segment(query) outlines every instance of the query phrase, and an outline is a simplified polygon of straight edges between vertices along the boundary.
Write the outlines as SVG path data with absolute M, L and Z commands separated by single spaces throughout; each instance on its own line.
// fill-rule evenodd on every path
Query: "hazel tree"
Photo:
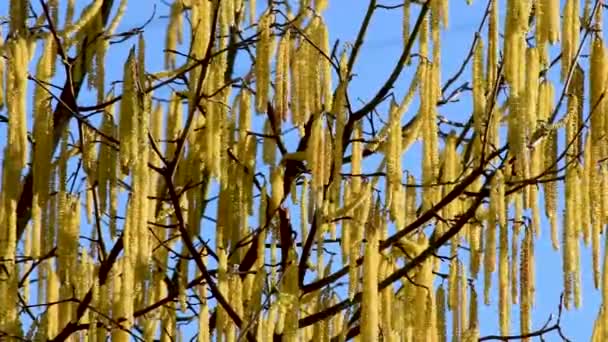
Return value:
M 469 43 L 471 47 L 455 73 L 447 69 L 441 41 L 452 37 L 450 7 L 467 7 L 464 1 L 409 0 L 386 3 L 370 0 L 354 37 L 333 37 L 325 19 L 329 0 L 270 1 L 240 0 L 174 0 L 160 3 L 146 24 L 125 29 L 121 22 L 128 6 L 153 7 L 149 2 L 121 0 L 11 0 L 3 7 L 0 46 L 2 181 L 0 196 L 0 339 L 10 341 L 180 341 L 187 333 L 199 341 L 446 341 L 525 340 L 550 334 L 566 338 L 560 322 L 562 311 L 579 308 L 582 302 L 581 247 L 590 249 L 593 285 L 600 290 L 603 304 L 608 300 L 608 256 L 601 246 L 608 215 L 608 104 L 604 98 L 608 81 L 608 53 L 603 42 L 603 0 L 487 0 L 480 24 Z M 402 16 L 401 52 L 384 81 L 360 105 L 352 92 L 351 81 L 367 71 L 360 68 L 361 52 L 371 34 L 370 23 L 380 10 Z M 535 243 L 548 238 L 562 261 L 563 290 L 556 322 L 541 327 L 532 314 L 537 297 Z M 499 332 L 480 337 L 479 309 L 482 304 L 496 307 Z M 593 341 L 608 341 L 608 313 L 601 303 L 593 328 Z M 164 45 L 144 39 L 147 26 L 160 20 L 167 25 Z M 463 97 L 470 103 L 468 112 L 453 120 L 441 115 Z M 129 51 L 118 70 L 107 58 L 118 49 Z M 163 58 L 162 70 L 149 69 L 150 50 Z M 421 151 L 420 164 L 407 160 Z M 333 1 L 330 6 L 348 6 L 345 2 Z M 511 325 L 515 311 L 520 324 Z M 96 102 L 82 101 L 85 93 Z

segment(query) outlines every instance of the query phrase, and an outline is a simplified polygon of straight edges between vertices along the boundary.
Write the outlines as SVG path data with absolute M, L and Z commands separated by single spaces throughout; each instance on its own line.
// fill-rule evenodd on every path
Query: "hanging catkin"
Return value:
M 258 32 L 259 38 L 256 49 L 257 51 L 257 55 L 255 67 L 256 85 L 256 110 L 261 113 L 266 111 L 266 107 L 268 100 L 268 94 L 270 87 L 270 63 L 273 52 L 274 40 L 272 34 L 271 25 L 273 22 L 273 15 L 269 10 L 263 14 L 258 23 Z
M 379 302 L 378 295 L 378 268 L 379 264 L 378 239 L 378 233 L 377 228 L 367 224 L 366 230 L 366 234 L 367 243 L 365 247 L 365 257 L 363 260 L 363 294 L 361 328 L 361 338 L 367 341 L 375 341 L 378 337 L 378 326 L 379 322 L 378 311 L 378 306 Z
M 277 117 L 284 121 L 287 119 L 289 87 L 290 84 L 289 79 L 289 67 L 291 62 L 290 59 L 291 44 L 290 43 L 291 39 L 290 31 L 287 31 L 285 35 L 281 39 L 278 46 L 276 59 L 275 84 L 275 92 L 274 99 L 275 113 L 277 113 Z
M 562 52 L 561 63 L 561 80 L 564 81 L 573 65 L 575 55 L 579 45 L 579 33 L 580 23 L 579 14 L 580 0 L 567 0 L 564 5 L 562 27 L 561 54 Z

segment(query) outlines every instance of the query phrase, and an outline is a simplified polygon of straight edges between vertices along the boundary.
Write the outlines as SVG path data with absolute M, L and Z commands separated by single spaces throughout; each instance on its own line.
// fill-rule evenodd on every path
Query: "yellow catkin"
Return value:
M 564 81 L 568 74 L 573 62 L 579 42 L 579 29 L 580 25 L 579 20 L 579 14 L 580 0 L 567 0 L 565 4 L 563 13 L 561 49 L 562 53 L 561 64 L 561 80 Z
M 598 211 L 599 207 L 597 201 L 591 201 L 589 209 L 590 220 L 592 221 L 591 232 L 592 261 L 594 285 L 597 290 L 600 286 L 600 248 L 600 242 L 602 227 L 602 223 L 599 219 Z M 583 180 L 586 184 L 589 199 L 590 198 L 598 198 L 592 196 L 597 190 L 594 185 L 595 177 L 593 177 L 596 171 L 593 164 L 591 146 L 591 141 L 589 133 L 585 137 L 584 152 L 584 156 L 585 166 Z
M 565 201 L 563 237 L 562 241 L 563 253 L 563 261 L 564 303 L 565 307 L 569 308 L 573 300 L 574 289 L 573 276 L 576 269 L 575 259 L 578 242 L 577 235 L 577 230 L 579 225 L 577 209 L 578 197 L 578 177 L 576 168 L 576 164 L 566 168 Z
M 492 180 L 490 192 L 490 204 L 487 224 L 487 228 L 485 234 L 486 239 L 484 249 L 484 301 L 486 305 L 490 305 L 489 296 L 491 288 L 492 274 L 496 269 L 496 227 L 497 223 L 501 228 L 505 223 L 504 196 L 504 186 L 502 173 L 499 169 Z
M 382 331 L 389 332 L 389 335 L 393 330 L 393 326 L 392 307 L 394 294 L 393 289 L 391 285 L 380 292 L 380 301 L 381 327 Z M 381 259 L 379 274 L 380 278 L 378 279 L 383 279 L 392 273 L 392 267 L 393 262 L 389 258 L 385 257 Z
M 53 136 L 52 134 L 53 118 L 48 101 L 45 102 L 46 92 L 41 86 L 37 86 L 34 92 L 34 139 L 35 143 L 33 153 L 33 168 L 38 171 L 34 174 L 34 179 L 32 207 L 32 214 L 33 234 L 40 236 L 41 226 L 42 209 L 46 205 L 48 198 L 48 189 L 50 173 L 50 168 L 46 167 L 51 163 L 52 153 L 51 149 Z M 38 62 L 36 77 L 42 82 L 48 82 L 52 74 L 51 62 L 54 49 L 54 41 L 52 35 L 47 35 L 45 42 L 45 47 L 43 53 Z M 35 257 L 39 256 L 40 250 L 40 238 L 36 238 L 33 242 L 32 251 L 32 256 Z M 0 79 L 3 79 L 1 74 Z
M 379 330 L 378 328 L 379 320 L 378 303 L 379 305 L 378 288 L 378 273 L 379 259 L 378 232 L 376 227 L 369 225 L 366 228 L 366 238 L 367 242 L 365 248 L 365 254 L 363 268 L 363 296 L 362 307 L 361 336 L 364 340 L 373 341 L 377 339 Z
M 535 149 L 533 158 L 535 163 L 539 163 L 542 170 L 549 170 L 548 178 L 554 178 L 556 175 L 557 166 L 555 162 L 557 158 L 557 131 L 548 132 L 544 141 L 540 142 Z M 547 182 L 543 184 L 545 200 L 545 214 L 550 220 L 552 232 L 552 240 L 553 246 L 556 250 L 559 245 L 557 234 L 557 182 Z M 553 87 L 550 82 L 544 81 L 540 87 L 538 107 L 538 120 L 547 120 L 552 109 L 553 97 Z
M 386 202 L 391 207 L 391 214 L 393 217 L 397 217 L 397 210 L 399 210 L 399 195 L 401 191 L 402 165 L 401 167 L 401 129 L 400 125 L 401 117 L 397 105 L 393 102 L 390 109 L 389 128 L 389 135 L 387 140 L 387 144 L 385 148 L 387 173 L 387 196 L 389 197 Z M 401 222 L 397 225 L 401 226 Z
M 603 341 L 605 332 L 604 333 L 605 328 L 604 313 L 604 308 L 605 307 L 601 306 L 596 319 L 594 323 L 591 339 L 592 342 L 599 342 Z
M 459 277 L 458 275 L 459 287 L 459 301 L 458 305 L 459 317 L 460 321 L 459 325 L 462 333 L 468 329 L 469 325 L 469 320 L 467 307 L 468 301 L 467 297 L 468 293 L 467 288 L 467 278 L 465 268 L 463 263 L 459 262 L 458 265 Z
M 593 158 L 599 159 L 598 154 L 594 151 L 599 151 L 599 149 L 595 147 L 599 146 L 599 141 L 602 139 L 604 123 L 605 120 L 604 115 L 597 115 L 597 113 L 604 113 L 605 101 L 602 95 L 605 89 L 606 75 L 606 55 L 603 41 L 599 38 L 595 38 L 592 44 L 590 60 L 590 84 L 589 109 L 595 114 L 591 116 L 591 132 L 592 146 L 594 153 Z
M 359 140 L 362 139 L 362 129 L 360 120 L 354 125 L 353 134 L 353 138 L 351 160 L 351 173 L 357 175 L 362 174 L 363 145 L 363 143 Z M 360 177 L 354 177 L 351 182 L 353 192 L 357 192 L 360 191 L 361 179 Z
M 47 295 L 46 303 L 57 303 L 59 300 L 59 286 L 60 288 L 59 280 L 56 273 L 51 267 L 51 263 L 46 263 L 48 277 L 46 293 Z M 57 324 L 59 320 L 58 313 L 59 315 L 59 309 L 57 304 L 48 307 L 47 316 L 47 338 L 51 339 L 55 337 L 59 331 L 59 328 Z
M 514 213 L 513 232 L 511 236 L 511 244 L 509 276 L 511 289 L 511 300 L 512 304 L 516 304 L 519 302 L 518 297 L 519 278 L 518 269 L 519 245 L 519 237 L 523 219 L 523 193 L 516 193 L 513 200 L 514 204 Z
M 263 14 L 258 23 L 258 33 L 259 39 L 256 47 L 257 55 L 255 67 L 256 85 L 256 110 L 261 113 L 266 112 L 266 108 L 268 99 L 268 94 L 270 87 L 270 64 L 274 40 L 272 34 L 271 25 L 274 20 L 271 12 L 268 11 Z
M 546 41 L 552 44 L 557 42 L 559 40 L 560 30 L 559 31 L 560 25 L 560 2 L 557 0 L 541 0 L 540 13 L 543 18 L 542 24 L 543 24 L 542 30 Z
M 511 309 L 508 297 L 509 291 L 509 270 L 508 229 L 506 219 L 504 204 L 506 200 L 504 196 L 504 182 L 501 181 L 500 193 L 499 193 L 503 215 L 503 217 L 499 223 L 499 261 L 498 268 L 499 274 L 498 276 L 499 280 L 498 284 L 499 294 L 499 314 L 500 330 L 502 335 L 509 335 L 510 309 Z
M 441 181 L 443 185 L 443 194 L 445 195 L 452 191 L 455 183 L 459 175 L 459 167 L 458 154 L 456 148 L 457 138 L 454 132 L 451 132 L 447 139 L 443 154 L 443 171 L 441 175 Z M 442 216 L 447 220 L 451 220 L 458 214 L 459 214 L 457 206 L 458 202 L 454 201 L 442 209 Z M 445 228 L 443 221 L 441 227 L 441 229 Z
M 120 113 L 119 136 L 121 142 L 120 155 L 121 167 L 124 174 L 128 173 L 136 157 L 136 134 L 137 124 L 136 105 L 135 101 L 136 95 L 136 74 L 135 51 L 132 49 L 124 66 L 124 72 L 123 95 L 120 107 Z
M 538 106 L 539 86 L 538 77 L 540 70 L 538 47 L 526 49 L 526 70 L 524 100 L 525 100 L 523 116 L 524 120 L 521 127 L 524 140 L 527 133 L 528 142 L 533 135 L 537 126 L 537 118 L 536 111 Z M 529 161 L 528 165 L 524 165 L 524 173 L 523 178 L 527 178 L 531 176 L 536 176 L 541 172 L 540 168 L 542 167 L 533 151 L 528 155 Z M 526 147 L 523 147 L 525 153 Z
M 291 36 L 288 30 L 285 35 L 281 39 L 278 46 L 276 61 L 275 84 L 274 108 L 277 115 L 284 122 L 287 118 L 289 87 L 289 76 L 290 54 L 290 44 Z
M 312 179 L 311 188 L 315 194 L 315 203 L 320 205 L 322 196 L 324 180 L 325 180 L 325 165 L 326 159 L 323 152 L 324 148 L 324 133 L 322 116 L 318 115 L 313 120 L 310 137 L 307 148 L 307 156 L 308 166 L 312 172 Z
M 330 111 L 332 107 L 333 98 L 332 75 L 332 65 L 330 59 L 329 60 L 331 54 L 328 29 L 324 21 L 321 20 L 317 30 L 318 30 L 318 45 L 321 51 L 319 53 L 320 75 L 320 94 L 322 99 L 324 111 Z
M 493 88 L 498 76 L 497 74 L 498 62 L 499 26 L 499 10 L 498 1 L 492 1 L 490 6 L 488 30 L 487 68 L 487 82 L 486 91 L 490 91 Z
M 471 277 L 476 278 L 478 277 L 481 262 L 483 249 L 481 245 L 483 240 L 482 233 L 483 235 L 482 228 L 483 226 L 478 223 L 474 224 L 469 224 L 469 240 L 471 251 L 471 256 L 469 260 L 469 270 Z
M 478 300 L 477 291 L 476 291 L 474 286 L 470 285 L 469 286 L 470 291 L 469 320 L 469 329 L 474 329 L 478 327 L 479 326 L 478 309 Z
M 422 164 L 423 184 L 427 186 L 424 189 L 422 206 L 424 210 L 430 208 L 435 200 L 435 187 L 428 186 L 434 182 L 437 171 L 437 130 L 435 102 L 433 95 L 433 70 L 436 66 L 428 62 L 422 61 L 420 67 L 424 68 L 421 77 L 423 77 L 420 90 L 421 103 L 420 108 L 420 115 L 423 122 L 422 136 L 423 144 L 423 157 Z M 421 40 L 423 36 L 421 32 Z
M 25 2 L 17 0 L 10 0 L 10 7 L 9 11 L 10 17 L 10 32 L 13 33 L 18 32 L 22 34 L 26 27 L 26 22 L 28 15 L 28 4 Z
M 517 98 L 522 88 L 521 70 L 524 66 L 520 65 L 521 55 L 525 53 L 524 46 L 525 33 L 527 29 L 528 13 L 526 13 L 526 3 L 515 0 L 508 0 L 506 7 L 505 28 L 504 51 L 504 68 L 505 78 L 510 86 L 510 91 L 513 99 Z
M 102 7 L 103 0 L 96 0 L 84 9 L 80 17 L 74 24 L 69 26 L 62 34 L 66 37 L 74 33 L 78 32 L 87 25 L 90 21 L 94 19 L 94 17 L 98 15 Z
M 530 277 L 530 264 L 533 262 L 532 257 L 531 245 L 532 245 L 533 234 L 530 229 L 526 229 L 524 239 L 522 243 L 520 270 L 520 296 L 521 300 L 520 305 L 520 330 L 521 334 L 526 334 L 530 332 L 531 326 L 532 293 L 531 288 L 534 286 L 533 281 Z
M 1 61 L 0 64 L 0 80 L 5 80 L 6 63 L 5 61 Z M 5 103 L 6 99 L 5 96 L 4 91 L 0 91 L 0 110 L 4 108 Z M 4 42 L 0 42 L 0 51 L 4 51 Z M 0 36 L 4 35 L 3 34 L 1 28 L 0 31 Z
M 459 262 L 457 260 L 451 264 L 454 264 L 453 269 L 454 269 L 453 274 L 448 281 L 452 283 L 448 294 L 448 303 L 449 305 L 451 300 L 452 322 L 452 336 L 451 340 L 459 340 L 463 327 L 461 327 L 462 320 L 461 319 L 461 308 L 459 300 L 460 288 L 461 283 L 459 280 L 459 265 L 458 267 Z
M 445 291 L 443 285 L 441 285 L 437 288 L 435 298 L 436 296 L 436 303 L 437 307 L 436 311 L 437 315 L 436 322 L 437 320 L 437 334 L 439 342 L 447 342 L 446 331 L 446 308 Z
M 604 254 L 602 277 L 602 285 L 601 289 L 602 293 L 602 303 L 608 303 L 608 245 L 608 239 L 605 239 Z M 603 306 L 603 310 L 602 319 L 604 320 L 603 333 L 602 340 L 605 340 L 608 335 L 608 330 L 605 325 L 605 320 L 607 317 L 606 306 Z
M 474 127 L 475 131 L 479 137 L 484 137 L 483 128 L 485 123 L 486 89 L 483 68 L 484 64 L 483 57 L 483 40 L 479 38 L 474 50 L 473 61 L 473 74 L 472 78 L 473 88 L 473 107 Z
M 262 154 L 264 163 L 270 166 L 274 165 L 276 162 L 276 141 L 274 137 L 274 133 L 272 129 L 270 121 L 266 119 L 264 126 L 264 132 L 265 136 L 263 142 L 263 152 Z
M 11 160 L 12 168 L 16 169 L 20 169 L 25 166 L 27 154 L 27 125 L 26 106 L 27 78 L 28 64 L 29 62 L 27 42 L 25 38 L 19 36 L 8 45 L 10 55 L 7 79 L 7 86 L 12 90 L 8 93 L 7 104 L 7 110 L 11 117 L 8 130 L 8 146 L 6 158 Z M 19 183 L 18 179 L 14 180 Z
M 405 1 L 403 5 L 403 9 L 402 16 L 403 14 L 402 25 L 402 34 L 403 42 L 404 46 L 405 46 L 410 38 L 410 12 L 411 2 L 409 1 Z
M 175 51 L 178 45 L 182 43 L 182 31 L 183 21 L 182 16 L 183 6 L 181 1 L 174 1 L 171 6 L 165 44 L 165 68 L 170 69 L 175 69 Z
M 271 179 L 272 188 L 271 186 L 272 193 L 271 198 L 269 205 L 269 209 L 270 215 L 274 215 L 281 204 L 284 196 L 284 192 L 283 173 L 284 172 L 283 167 L 279 166 L 274 168 L 272 172 Z

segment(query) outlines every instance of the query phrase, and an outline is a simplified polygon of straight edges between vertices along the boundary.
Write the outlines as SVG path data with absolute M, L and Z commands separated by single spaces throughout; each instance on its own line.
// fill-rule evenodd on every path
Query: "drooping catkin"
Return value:
M 602 284 L 601 288 L 602 294 L 602 303 L 608 303 L 608 245 L 608 239 L 605 239 L 604 254 L 603 266 L 602 275 Z M 606 327 L 605 322 L 603 328 L 604 332 L 602 338 L 604 341 L 608 334 L 608 330 Z M 607 313 L 606 310 L 606 306 L 603 306 L 603 310 L 604 310 L 602 319 L 605 321 Z
M 499 26 L 499 10 L 498 1 L 492 1 L 490 5 L 487 39 L 488 43 L 487 54 L 487 72 L 486 91 L 491 91 L 498 77 L 498 62 Z
M 326 23 L 322 20 L 320 20 L 320 24 L 318 25 L 317 32 L 318 47 L 320 48 L 319 57 L 319 61 L 320 75 L 319 79 L 320 95 L 324 111 L 329 111 L 332 109 L 333 103 L 332 70 L 331 55 L 328 29 Z
M 506 7 L 505 28 L 504 51 L 504 73 L 506 81 L 509 83 L 511 96 L 516 98 L 520 93 L 523 87 L 522 68 L 525 66 L 520 64 L 521 60 L 525 53 L 525 34 L 527 30 L 529 9 L 526 3 L 516 0 L 508 0 Z
M 592 146 L 594 152 L 593 159 L 599 160 L 597 145 L 599 147 L 599 142 L 602 138 L 605 121 L 604 115 L 597 115 L 597 113 L 604 113 L 604 109 L 606 101 L 602 95 L 605 89 L 607 64 L 606 63 L 606 52 L 602 38 L 597 37 L 592 41 L 590 61 L 590 83 L 589 106 L 591 113 L 595 113 L 591 118 L 591 123 L 590 127 Z
M 473 60 L 472 66 L 473 70 L 472 80 L 473 86 L 473 112 L 474 128 L 478 137 L 483 137 L 483 129 L 486 120 L 485 116 L 486 96 L 486 82 L 484 76 L 483 65 L 484 67 L 483 54 L 483 41 L 480 36 L 474 49 Z
M 282 121 L 286 121 L 289 103 L 288 100 L 290 82 L 289 81 L 290 52 L 291 48 L 290 42 L 291 38 L 290 31 L 287 31 L 285 35 L 281 39 L 278 46 L 277 52 L 275 72 L 275 91 L 274 100 L 275 112 Z
M 511 308 L 509 298 L 509 253 L 508 228 L 506 220 L 506 214 L 503 214 L 504 217 L 499 221 L 499 255 L 498 274 L 499 306 L 499 314 L 500 330 L 502 335 L 508 335 L 510 328 L 510 314 Z M 501 184 L 499 196 L 501 197 L 501 212 L 505 212 L 504 204 L 506 200 L 504 194 L 504 182 L 500 179 Z
M 537 125 L 537 110 L 539 98 L 539 80 L 538 76 L 540 71 L 538 47 L 534 47 L 526 49 L 526 62 L 525 91 L 523 97 L 523 110 L 521 119 L 523 119 L 520 129 L 522 130 L 521 134 L 522 144 L 530 141 L 535 132 Z M 534 146 L 534 150 L 531 151 L 527 146 L 522 146 L 520 152 L 523 153 L 530 163 L 523 164 L 523 178 L 527 178 L 538 175 L 542 166 L 536 157 L 541 147 Z M 532 191 L 528 194 L 532 197 Z
M 378 336 L 379 313 L 378 306 L 379 301 L 378 290 L 378 277 L 379 255 L 379 241 L 377 228 L 369 224 L 363 223 L 368 220 L 362 220 L 361 225 L 365 226 L 365 237 L 367 241 L 365 247 L 365 253 L 363 267 L 363 291 L 362 311 L 363 313 L 361 326 L 362 332 L 361 336 L 366 340 L 376 340 Z M 356 278 L 350 281 L 356 281 Z
M 323 186 L 325 178 L 325 164 L 327 162 L 323 152 L 324 144 L 323 115 L 314 115 L 312 127 L 306 153 L 307 153 L 307 160 L 309 169 L 312 171 L 312 176 L 311 189 L 314 193 L 315 204 L 320 206 L 321 202 L 323 191 Z
M 178 45 L 182 43 L 183 18 L 182 16 L 183 6 L 182 1 L 174 1 L 171 5 L 165 45 L 165 68 L 170 69 L 175 69 L 175 51 Z
M 137 120 L 137 105 L 135 101 L 137 97 L 136 92 L 136 69 L 135 50 L 131 49 L 124 67 L 123 95 L 120 106 L 119 137 L 121 142 L 120 157 L 121 167 L 123 174 L 127 174 L 131 168 L 136 157 L 136 153 L 135 146 L 137 145 L 136 140 Z
M 564 6 L 562 26 L 562 32 L 561 49 L 562 53 L 561 64 L 561 80 L 564 81 L 573 65 L 573 61 L 579 44 L 579 31 L 580 23 L 579 14 L 580 0 L 567 0 Z
M 103 0 L 95 0 L 86 7 L 83 11 L 79 19 L 73 22 L 73 24 L 68 26 L 62 33 L 64 37 L 68 37 L 68 36 L 79 32 L 89 24 L 95 17 L 99 15 L 103 4 Z
M 459 296 L 459 302 L 458 307 L 460 323 L 459 324 L 461 330 L 461 334 L 467 330 L 469 326 L 469 318 L 468 316 L 469 312 L 467 306 L 469 302 L 468 297 L 467 285 L 468 279 L 466 275 L 466 271 L 464 266 L 462 262 L 458 262 L 458 268 Z
M 504 201 L 504 187 L 502 171 L 498 170 L 492 179 L 490 191 L 490 202 L 487 225 L 485 233 L 484 256 L 484 303 L 489 306 L 490 300 L 490 294 L 492 278 L 492 275 L 496 269 L 496 227 L 497 223 L 501 228 L 505 222 Z
M 402 33 L 403 45 L 405 46 L 410 38 L 410 14 L 411 2 L 409 1 L 404 1 L 402 15 L 403 15 L 402 22 Z
M 256 98 L 255 100 L 257 112 L 261 113 L 266 112 L 268 99 L 268 95 L 270 87 L 270 63 L 273 52 L 274 39 L 272 35 L 272 31 L 271 26 L 274 20 L 274 16 L 270 10 L 267 10 L 261 17 L 258 23 L 258 33 L 259 39 L 256 47 L 257 55 L 255 66 L 256 88 Z
M 46 272 L 48 276 L 46 294 L 46 303 L 57 303 L 59 300 L 59 291 L 60 283 L 56 273 L 53 269 L 50 262 L 45 262 L 46 268 Z M 59 331 L 58 323 L 59 319 L 58 315 L 59 313 L 59 308 L 57 304 L 48 306 L 47 316 L 46 335 L 47 339 L 51 339 L 55 337 Z
M 5 76 L 6 72 L 6 61 L 2 60 L 1 62 L 0 60 L 0 85 L 3 85 L 4 83 Z M 0 110 L 4 108 L 6 99 L 5 97 L 5 93 L 4 91 L 0 91 Z M 4 42 L 0 42 L 0 51 L 4 51 Z M 0 36 L 2 36 L 2 31 L 0 28 Z
M 20 169 L 25 166 L 27 159 L 27 115 L 26 111 L 27 107 L 26 103 L 27 95 L 27 77 L 29 58 L 27 43 L 26 38 L 19 36 L 9 43 L 7 48 L 10 55 L 7 72 L 7 87 L 12 90 L 8 92 L 7 101 L 7 111 L 10 115 L 8 127 L 8 148 L 6 158 L 11 159 L 11 165 L 14 170 Z M 10 184 L 19 184 L 19 179 L 11 179 Z
M 401 189 L 402 168 L 401 163 L 401 132 L 400 121 L 401 119 L 398 106 L 393 102 L 390 109 L 389 126 L 389 130 L 387 142 L 385 149 L 387 173 L 387 196 L 389 196 L 387 203 L 391 209 L 391 214 L 393 217 L 397 217 L 397 211 L 399 207 L 399 203 L 396 200 L 399 196 Z
M 536 146 L 533 157 L 534 163 L 540 164 L 542 170 L 546 170 L 548 177 L 552 178 L 556 176 L 557 168 L 557 157 L 558 150 L 557 133 L 555 130 L 547 132 L 547 137 L 539 142 L 539 146 Z M 545 214 L 550 221 L 552 226 L 552 240 L 553 246 L 556 250 L 559 245 L 557 237 L 557 219 L 558 215 L 557 210 L 557 182 L 545 182 L 543 185 L 545 200 Z M 538 113 L 538 120 L 543 121 L 548 120 L 553 106 L 554 89 L 551 83 L 546 80 L 541 83 L 539 92 Z
M 271 199 L 269 205 L 269 212 L 271 216 L 275 215 L 277 210 L 281 204 L 283 200 L 284 194 L 284 188 L 283 175 L 284 171 L 282 166 L 274 167 L 271 173 Z
M 436 324 L 437 330 L 437 336 L 439 342 L 447 342 L 446 331 L 446 309 L 445 291 L 442 283 L 437 289 L 435 295 L 437 308 L 436 309 L 437 319 L 436 317 L 437 326 Z
M 520 331 L 522 334 L 526 334 L 530 332 L 531 326 L 532 294 L 532 288 L 534 285 L 530 270 L 532 261 L 532 244 L 533 234 L 530 229 L 526 229 L 522 245 L 520 264 L 520 297 L 521 301 L 520 304 Z
M 423 185 L 426 185 L 423 192 L 423 201 L 422 205 L 423 211 L 433 206 L 435 199 L 435 187 L 429 186 L 434 182 L 437 171 L 437 127 L 435 111 L 435 101 L 432 97 L 433 91 L 433 70 L 436 66 L 423 60 L 419 66 L 424 69 L 421 75 L 423 80 L 420 84 L 420 95 L 421 99 L 420 110 L 420 116 L 423 121 L 422 126 L 423 153 L 422 168 Z

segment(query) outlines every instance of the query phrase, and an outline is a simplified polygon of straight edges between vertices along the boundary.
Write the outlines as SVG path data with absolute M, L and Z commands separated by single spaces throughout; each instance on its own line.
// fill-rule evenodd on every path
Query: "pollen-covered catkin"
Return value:
M 276 60 L 275 83 L 274 108 L 278 118 L 285 122 L 287 120 L 289 87 L 290 84 L 289 79 L 290 53 L 291 49 L 290 42 L 291 38 L 290 31 L 287 31 L 285 35 L 281 39 L 278 46 Z
M 127 174 L 131 168 L 136 157 L 136 153 L 135 146 L 137 146 L 136 140 L 137 120 L 137 112 L 135 99 L 137 98 L 136 91 L 136 64 L 135 51 L 133 48 L 129 54 L 124 66 L 124 75 L 123 92 L 120 107 L 119 136 L 121 142 L 120 157 L 121 167 L 123 174 Z
M 257 55 L 255 67 L 256 85 L 256 110 L 261 113 L 266 112 L 266 108 L 268 100 L 268 95 L 270 87 L 270 63 L 273 52 L 274 39 L 272 33 L 271 24 L 273 23 L 274 17 L 270 10 L 268 10 L 263 14 L 258 23 L 258 31 L 259 39 L 256 47 Z
M 563 81 L 567 78 L 571 68 L 573 67 L 573 59 L 575 56 L 579 43 L 579 31 L 580 23 L 579 14 L 580 0 L 566 0 L 563 13 L 561 49 L 562 53 L 561 62 L 561 80 Z
M 379 319 L 378 305 L 379 301 L 378 288 L 379 245 L 378 242 L 378 233 L 377 228 L 367 224 L 366 229 L 366 236 L 367 242 L 365 248 L 365 254 L 363 266 L 363 293 L 362 310 L 363 314 L 361 324 L 361 335 L 364 340 L 371 341 L 377 340 L 379 331 L 378 329 Z

